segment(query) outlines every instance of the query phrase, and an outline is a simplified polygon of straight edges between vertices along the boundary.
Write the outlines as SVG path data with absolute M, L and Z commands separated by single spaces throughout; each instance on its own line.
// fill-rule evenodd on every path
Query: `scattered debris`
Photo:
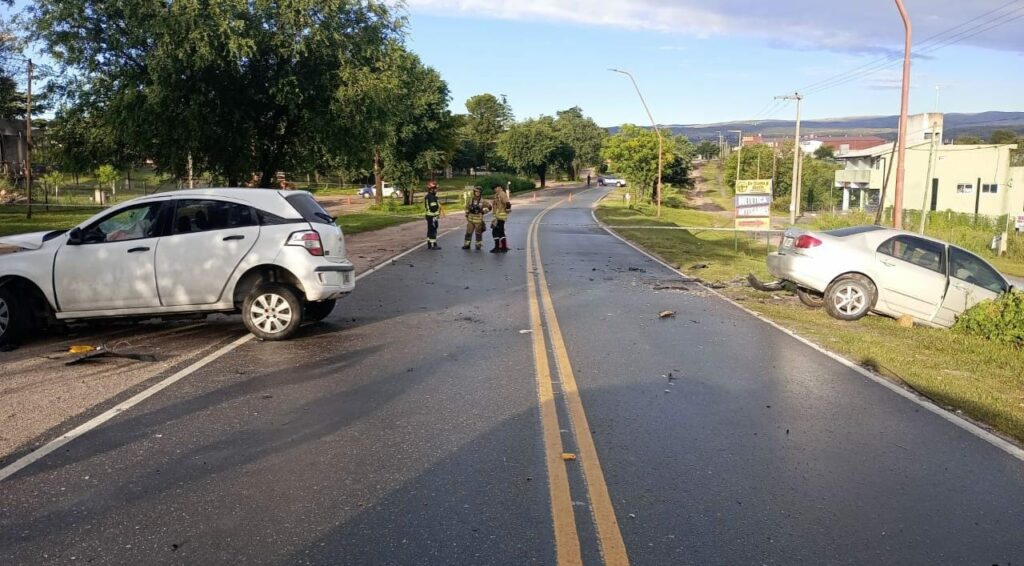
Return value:
M 144 354 L 121 352 L 103 345 L 81 353 L 69 361 L 65 362 L 65 365 L 72 365 L 87 361 L 93 360 L 103 357 L 111 357 L 128 359 L 136 361 L 151 362 L 157 361 L 155 356 L 148 354 Z
M 642 268 L 630 266 L 627 271 L 636 272 L 646 272 L 646 270 Z
M 563 453 L 562 452 L 561 457 L 563 461 L 571 461 L 576 460 L 577 456 L 573 453 Z
M 524 330 L 519 330 L 519 334 L 528 334 L 533 332 L 533 330 L 531 329 L 522 329 Z
M 898 325 L 903 328 L 912 328 L 914 325 L 914 320 L 912 316 L 908 315 L 901 315 L 898 320 Z
M 699 263 L 690 267 L 689 269 L 693 270 L 702 269 L 706 269 L 710 266 L 709 265 L 705 263 Z
M 752 273 L 747 275 L 746 280 L 751 287 L 759 291 L 768 292 L 778 291 L 785 288 L 785 284 L 782 280 L 769 283 L 761 283 Z
M 68 349 L 68 353 L 73 354 L 82 354 L 94 351 L 96 347 L 89 345 L 73 345 Z
M 662 319 L 663 319 L 676 316 L 675 315 L 675 311 L 667 310 L 659 312 L 658 317 Z

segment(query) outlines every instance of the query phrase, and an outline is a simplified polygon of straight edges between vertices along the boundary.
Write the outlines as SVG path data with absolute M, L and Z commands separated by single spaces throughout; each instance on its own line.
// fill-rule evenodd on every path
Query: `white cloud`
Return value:
M 790 0 L 786 2 L 766 2 L 754 0 L 406 0 L 410 9 L 444 15 L 457 14 L 464 16 L 528 21 L 537 20 L 648 30 L 698 37 L 719 36 L 746 36 L 760 38 L 772 45 L 801 49 L 823 49 L 842 52 L 896 54 L 902 52 L 903 30 L 901 21 L 893 2 L 823 2 L 819 0 Z M 1024 3 L 1004 0 L 907 0 L 907 8 L 915 28 L 916 45 L 931 36 L 962 24 L 960 28 L 944 37 L 962 44 L 1024 53 L 1024 35 L 1018 32 L 1024 24 Z

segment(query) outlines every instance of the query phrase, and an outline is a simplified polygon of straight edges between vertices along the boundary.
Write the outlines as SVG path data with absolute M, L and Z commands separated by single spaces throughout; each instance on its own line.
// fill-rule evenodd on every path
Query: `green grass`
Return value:
M 422 216 L 417 217 L 393 215 L 369 211 L 349 214 L 344 214 L 337 218 L 337 222 L 342 228 L 343 232 L 346 236 L 354 234 L 376 230 L 415 221 L 422 219 Z
M 0 236 L 5 236 L 22 233 L 71 228 L 87 219 L 101 210 L 100 208 L 80 208 L 45 211 L 43 206 L 34 206 L 32 219 L 26 219 L 27 206 L 17 206 L 0 206 Z
M 1012 347 L 944 330 L 919 327 L 902 328 L 894 320 L 872 315 L 854 323 L 845 323 L 831 318 L 822 310 L 809 309 L 790 296 L 779 299 L 743 286 L 724 288 L 723 293 L 751 309 L 815 342 L 891 379 L 905 384 L 940 404 L 963 412 L 970 417 L 987 423 L 1005 434 L 1024 441 L 1024 355 Z M 751 272 L 763 279 L 768 277 L 765 263 L 766 247 L 763 241 L 754 242 L 741 236 L 737 252 L 731 234 L 694 231 L 617 229 L 618 233 L 661 257 L 686 273 L 711 282 L 736 280 Z M 692 226 L 714 225 L 723 221 L 720 215 L 690 210 L 664 211 L 661 219 L 654 218 L 651 207 L 627 208 L 618 198 L 610 197 L 598 205 L 597 216 L 610 225 L 661 226 L 667 225 Z M 700 270 L 688 269 L 696 263 L 706 263 L 710 267 Z

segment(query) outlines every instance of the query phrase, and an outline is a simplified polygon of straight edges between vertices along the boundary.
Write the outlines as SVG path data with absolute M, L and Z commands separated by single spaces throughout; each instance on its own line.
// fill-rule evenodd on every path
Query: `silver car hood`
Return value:
M 55 231 L 48 231 L 36 232 L 13 235 L 12 236 L 0 237 L 0 246 L 9 246 L 32 250 L 36 250 L 41 248 L 45 242 L 46 236 L 51 234 Z

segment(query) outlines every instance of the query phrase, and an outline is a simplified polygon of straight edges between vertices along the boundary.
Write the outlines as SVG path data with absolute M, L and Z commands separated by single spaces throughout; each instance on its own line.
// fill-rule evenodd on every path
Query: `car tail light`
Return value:
M 324 250 L 319 233 L 312 230 L 292 233 L 285 245 L 304 247 L 312 256 L 324 256 Z
M 797 248 L 804 249 L 816 247 L 822 244 L 822 241 L 812 236 L 804 234 L 798 237 L 795 243 L 794 247 Z

